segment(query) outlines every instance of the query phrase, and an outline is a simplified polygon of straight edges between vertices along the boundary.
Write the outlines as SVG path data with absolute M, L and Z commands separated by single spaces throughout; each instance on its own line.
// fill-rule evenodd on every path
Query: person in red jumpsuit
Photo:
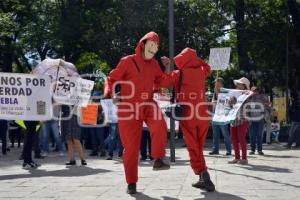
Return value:
M 154 32 L 149 32 L 139 41 L 135 50 L 135 54 L 123 57 L 119 62 L 116 68 L 109 73 L 105 86 L 104 93 L 106 97 L 112 96 L 113 100 L 116 104 L 118 108 L 118 124 L 121 140 L 124 147 L 123 158 L 123 163 L 126 177 L 126 181 L 128 185 L 127 190 L 128 195 L 136 193 L 136 184 L 138 180 L 138 171 L 139 151 L 142 133 L 143 123 L 144 121 L 149 128 L 152 144 L 151 155 L 154 159 L 153 170 L 165 170 L 171 167 L 162 160 L 165 155 L 165 147 L 167 139 L 167 127 L 161 111 L 153 99 L 153 93 L 154 85 L 159 85 L 167 88 L 168 80 L 171 76 L 162 72 L 157 60 L 154 57 L 158 50 L 159 44 L 159 36 Z M 169 71 L 169 59 L 163 56 L 162 62 Z M 114 89 L 117 84 L 121 86 L 119 94 L 115 93 Z
M 179 70 L 173 71 L 171 75 L 173 84 L 175 86 L 176 102 L 184 104 L 183 118 L 180 122 L 180 126 L 182 130 L 190 157 L 190 163 L 193 170 L 196 175 L 199 175 L 199 181 L 191 185 L 194 187 L 204 189 L 208 191 L 214 191 L 215 187 L 210 178 L 203 153 L 204 146 L 209 126 L 209 119 L 207 110 L 208 108 L 206 101 L 205 92 L 206 91 L 205 82 L 206 78 L 211 74 L 210 66 L 201 59 L 197 57 L 197 54 L 195 50 L 190 48 L 186 48 L 174 58 L 175 64 Z M 180 77 L 180 71 L 181 73 L 181 81 L 179 81 Z

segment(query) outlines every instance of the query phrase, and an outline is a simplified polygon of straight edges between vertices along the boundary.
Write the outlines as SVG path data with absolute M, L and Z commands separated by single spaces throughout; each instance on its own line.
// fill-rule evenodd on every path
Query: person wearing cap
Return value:
M 226 154 L 224 154 L 228 156 L 231 155 L 231 146 L 229 130 L 229 124 L 222 124 L 222 125 L 212 122 L 213 138 L 213 144 L 212 151 L 208 153 L 210 154 L 208 155 L 218 155 L 219 153 L 219 148 L 220 134 L 222 134 L 224 138 L 225 146 L 226 150 Z M 223 78 L 219 77 L 214 81 L 215 86 L 214 89 L 214 93 L 212 101 L 213 111 L 217 103 L 218 95 L 220 91 L 220 89 L 224 87 L 224 82 Z
M 246 164 L 248 163 L 247 156 L 247 145 L 246 136 L 248 128 L 248 122 L 246 118 L 246 116 L 244 116 L 243 105 L 242 105 L 237 115 L 237 117 L 231 124 L 230 131 L 231 141 L 233 146 L 235 157 L 235 158 L 227 163 L 231 164 L 235 164 L 237 163 L 242 164 Z M 241 90 L 250 90 L 250 82 L 247 78 L 243 77 L 237 80 L 233 80 L 236 87 L 236 89 Z M 242 152 L 242 156 L 241 158 L 240 152 L 240 148 Z
M 158 106 L 153 99 L 153 95 L 154 85 L 165 86 L 160 84 L 163 80 L 168 79 L 169 75 L 161 71 L 158 61 L 154 57 L 158 50 L 159 44 L 159 36 L 154 32 L 150 32 L 141 38 L 135 50 L 135 54 L 123 57 L 118 64 L 116 68 L 109 73 L 105 86 L 104 93 L 104 97 L 112 97 L 118 108 L 118 125 L 120 133 L 121 141 L 124 147 L 123 156 L 123 163 L 125 171 L 126 181 L 128 185 L 127 190 L 128 194 L 136 194 L 136 184 L 138 180 L 138 172 L 139 150 L 141 141 L 143 122 L 145 122 L 149 129 L 152 143 L 151 155 L 154 159 L 153 170 L 165 170 L 171 167 L 162 160 L 165 156 L 165 147 L 167 140 L 167 126 L 162 113 Z M 170 64 L 168 57 L 163 57 L 162 62 L 169 72 Z M 119 83 L 120 87 L 120 96 L 113 93 L 114 86 Z

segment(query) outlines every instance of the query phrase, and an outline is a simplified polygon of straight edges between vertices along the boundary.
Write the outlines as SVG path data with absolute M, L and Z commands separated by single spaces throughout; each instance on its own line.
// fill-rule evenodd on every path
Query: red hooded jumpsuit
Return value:
M 139 152 L 142 132 L 143 122 L 146 123 L 150 132 L 152 144 L 151 152 L 151 156 L 155 159 L 161 158 L 165 156 L 165 147 L 167 139 L 167 127 L 160 109 L 154 101 L 153 98 L 153 93 L 154 85 L 159 85 L 166 88 L 169 85 L 163 85 L 169 83 L 166 79 L 171 78 L 162 72 L 158 63 L 154 58 L 147 60 L 143 59 L 142 54 L 142 43 L 146 40 L 150 40 L 159 44 L 159 36 L 154 32 L 149 32 L 140 40 L 135 50 L 135 54 L 127 56 L 122 58 L 115 69 L 111 71 L 108 76 L 104 92 L 104 96 L 110 96 L 114 83 L 121 81 L 127 81 L 133 84 L 131 85 L 120 82 L 121 88 L 120 95 L 122 99 L 120 103 L 118 103 L 118 124 L 121 140 L 124 147 L 123 162 L 125 170 L 126 180 L 128 184 L 136 183 L 138 179 L 138 168 Z
M 191 116 L 189 119 L 180 121 L 180 126 L 183 132 L 190 158 L 191 166 L 195 174 L 199 175 L 201 171 L 206 171 L 207 169 L 203 153 L 203 149 L 205 141 L 209 126 L 209 123 L 207 109 L 205 93 L 206 89 L 205 86 L 205 82 L 206 78 L 210 75 L 210 66 L 201 59 L 197 57 L 196 51 L 190 48 L 186 48 L 173 59 L 176 65 L 182 72 L 182 83 L 180 93 L 176 94 L 176 98 L 177 102 L 180 102 L 190 104 L 190 106 L 185 106 L 184 113 L 185 117 Z M 172 80 L 177 92 L 178 90 L 179 70 L 175 70 L 177 71 L 172 72 Z

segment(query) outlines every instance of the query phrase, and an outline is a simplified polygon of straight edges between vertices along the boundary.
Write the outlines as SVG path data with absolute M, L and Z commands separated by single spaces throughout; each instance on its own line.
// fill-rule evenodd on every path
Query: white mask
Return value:
M 153 41 L 149 40 L 148 39 L 144 46 L 143 53 L 144 59 L 149 60 L 153 58 L 157 52 L 158 50 L 158 44 Z

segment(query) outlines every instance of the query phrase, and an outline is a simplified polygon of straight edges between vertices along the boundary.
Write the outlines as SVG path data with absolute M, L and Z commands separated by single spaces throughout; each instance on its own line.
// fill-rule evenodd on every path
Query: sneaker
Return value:
M 127 191 L 128 194 L 133 195 L 131 194 L 136 194 L 137 193 L 136 188 L 136 184 L 128 184 Z
M 31 163 L 23 163 L 22 166 L 23 169 L 35 169 L 39 167 L 40 165 L 34 162 L 29 162 Z
M 76 160 L 72 160 L 67 163 L 66 164 L 67 166 L 71 166 L 76 165 Z
M 254 155 L 255 153 L 255 151 L 251 151 L 250 153 L 249 151 L 249 155 Z
M 219 152 L 211 151 L 213 152 L 209 152 L 209 155 L 219 155 Z
M 156 170 L 154 171 L 159 170 L 166 170 L 170 169 L 170 165 L 169 165 L 165 163 L 164 162 L 162 159 L 156 159 L 154 162 L 153 166 L 153 170 Z
M 82 161 L 81 159 L 81 164 L 82 166 L 86 166 L 87 164 L 87 162 L 83 159 Z
M 235 160 L 228 161 L 228 164 L 235 164 L 239 162 L 239 160 L 237 159 L 233 159 Z
M 231 152 L 226 152 L 225 156 L 231 156 Z
M 248 164 L 248 160 L 243 160 L 245 159 L 241 160 L 237 163 L 244 165 Z
M 260 155 L 264 155 L 264 153 L 262 151 L 258 151 L 259 156 Z

